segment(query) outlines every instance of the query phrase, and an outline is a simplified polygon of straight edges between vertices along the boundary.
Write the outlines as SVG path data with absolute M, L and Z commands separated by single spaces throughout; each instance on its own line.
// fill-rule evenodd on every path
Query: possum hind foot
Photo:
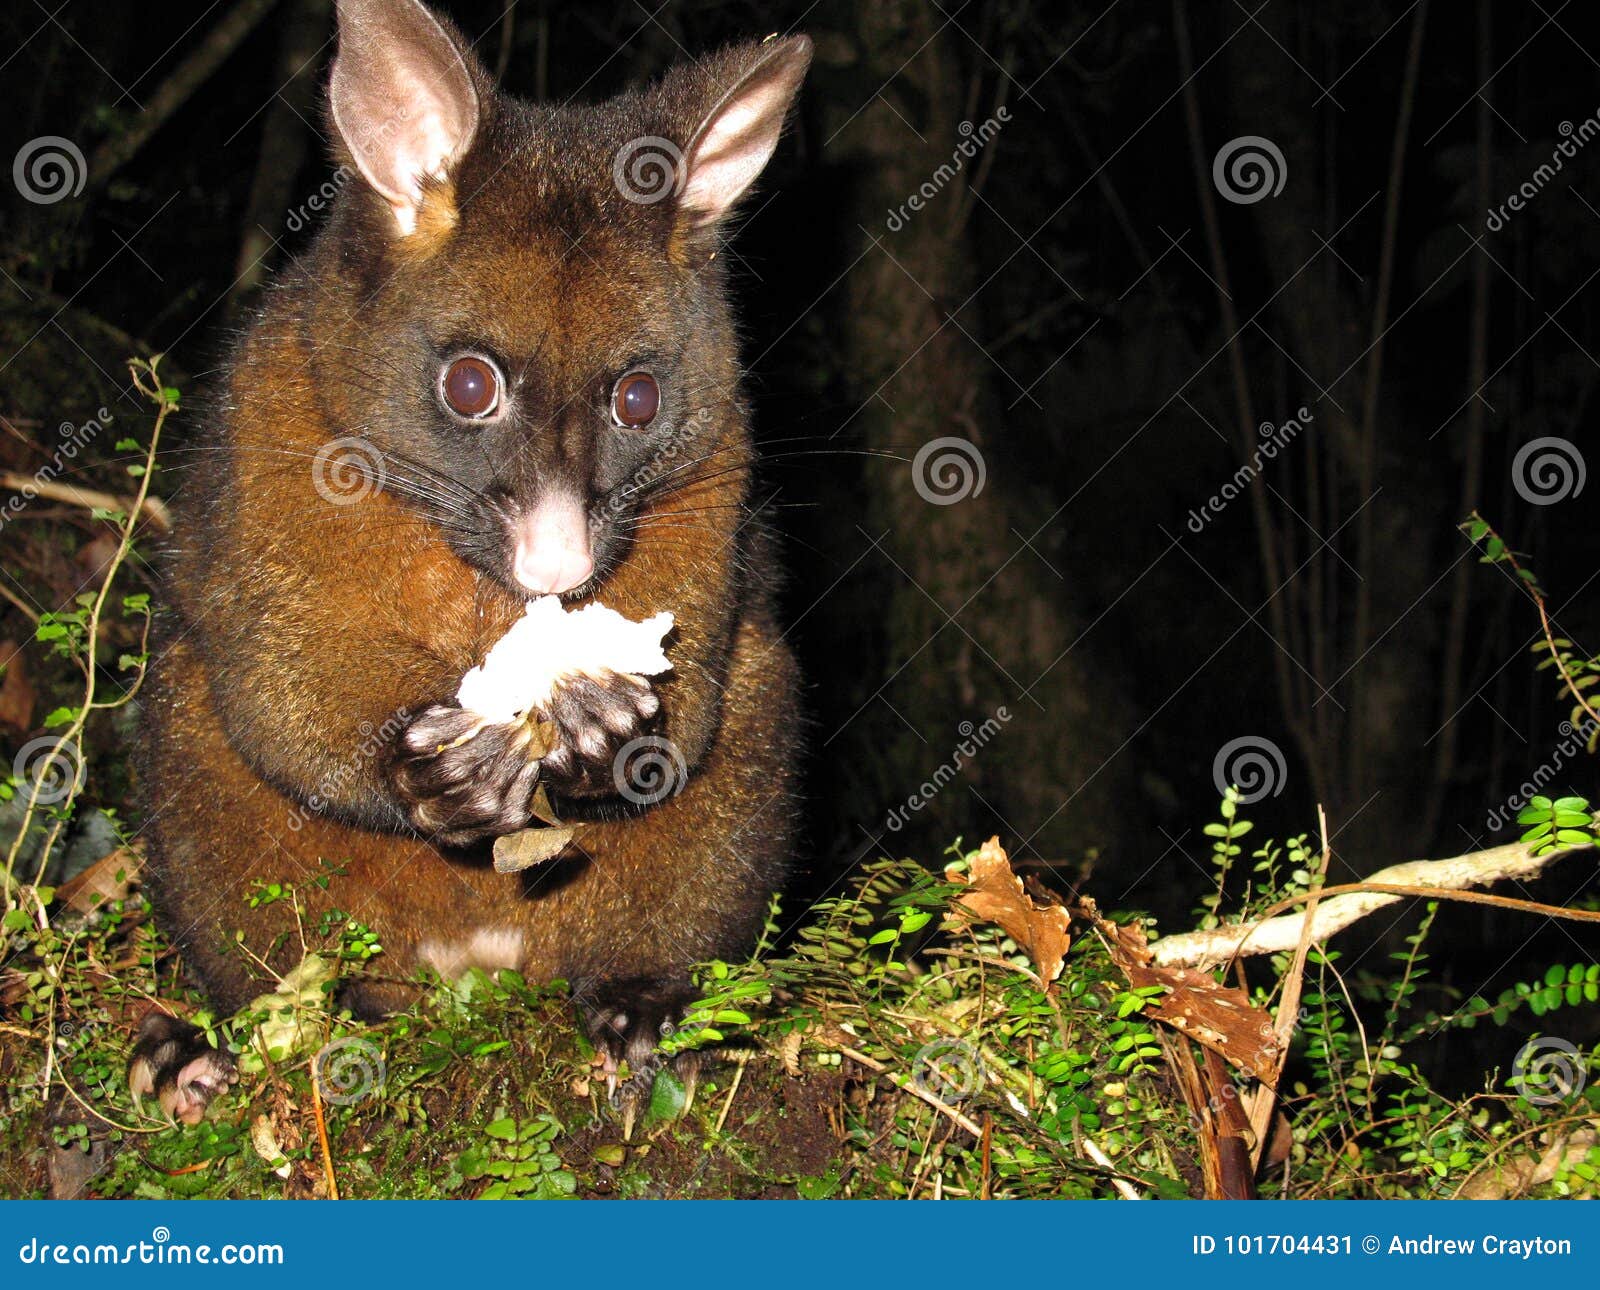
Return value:
M 606 1081 L 608 1097 L 621 1113 L 624 1140 L 630 1139 L 637 1115 L 648 1103 L 655 1078 L 666 1060 L 658 1050 L 660 1040 L 671 1035 L 694 991 L 688 982 L 635 979 L 593 983 L 574 991 L 587 1030 L 597 1050 L 596 1065 Z M 692 1104 L 700 1067 L 700 1053 L 689 1050 L 670 1059 L 672 1070 L 685 1087 L 685 1112 Z M 623 1061 L 627 1065 L 629 1079 L 618 1081 Z
M 210 1045 L 203 1031 L 188 1022 L 161 1012 L 151 1012 L 141 1021 L 127 1076 L 130 1089 L 136 1097 L 155 1095 L 164 1111 L 174 1119 L 190 1125 L 200 1122 L 211 1099 L 238 1081 L 238 1071 L 231 1055 Z

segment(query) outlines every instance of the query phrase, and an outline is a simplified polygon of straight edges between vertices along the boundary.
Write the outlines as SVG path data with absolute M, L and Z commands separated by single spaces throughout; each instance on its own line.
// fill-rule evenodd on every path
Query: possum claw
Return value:
M 524 828 L 532 818 L 531 802 L 540 774 L 539 753 L 543 751 L 534 738 L 531 728 L 522 723 L 489 723 L 466 709 L 434 704 L 413 718 L 398 741 L 388 766 L 389 780 L 413 827 L 445 846 L 465 846 Z
M 549 717 L 556 734 L 556 743 L 543 760 L 545 782 L 554 792 L 571 797 L 615 796 L 624 790 L 619 758 L 631 743 L 657 726 L 662 704 L 651 683 L 643 677 L 607 671 L 598 675 L 581 674 L 566 677 L 556 686 L 549 703 Z
M 238 1071 L 231 1055 L 210 1045 L 203 1031 L 192 1024 L 160 1011 L 152 1011 L 142 1020 L 128 1070 L 128 1084 L 136 1099 L 154 1094 L 163 1110 L 174 1119 L 188 1125 L 200 1123 L 211 1100 L 238 1081 Z

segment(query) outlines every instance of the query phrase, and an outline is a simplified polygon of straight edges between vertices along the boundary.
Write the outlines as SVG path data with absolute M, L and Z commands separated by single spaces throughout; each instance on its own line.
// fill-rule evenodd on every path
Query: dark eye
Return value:
M 459 416 L 469 419 L 482 419 L 493 413 L 500 403 L 500 377 L 494 366 L 488 360 L 475 356 L 463 356 L 452 361 L 445 369 L 441 378 L 441 394 L 447 406 Z
M 660 392 L 655 378 L 646 372 L 633 372 L 621 378 L 616 385 L 613 397 L 612 414 L 618 424 L 631 428 L 641 428 L 653 420 L 660 407 Z

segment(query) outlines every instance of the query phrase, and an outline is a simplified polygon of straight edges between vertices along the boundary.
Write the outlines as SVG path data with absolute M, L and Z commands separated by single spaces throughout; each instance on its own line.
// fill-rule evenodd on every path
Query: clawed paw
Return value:
M 672 1034 L 694 989 L 685 982 L 633 980 L 593 983 L 580 987 L 575 995 L 596 1050 L 595 1064 L 598 1075 L 605 1079 L 609 1100 L 618 1108 L 625 1138 L 631 1138 L 635 1120 L 649 1102 L 654 1081 L 668 1059 L 658 1051 L 660 1042 Z M 685 1086 L 687 1100 L 691 1100 L 701 1064 L 698 1052 L 683 1052 L 670 1059 L 671 1067 Z M 625 1062 L 627 1079 L 621 1078 Z
M 607 671 L 598 675 L 577 675 L 564 678 L 554 689 L 547 714 L 554 733 L 553 745 L 542 761 L 545 783 L 558 794 L 575 797 L 623 796 L 639 802 L 630 774 L 630 751 L 637 751 L 643 742 L 670 747 L 665 740 L 649 734 L 661 712 L 660 700 L 648 679 Z
M 191 1125 L 200 1122 L 210 1101 L 238 1081 L 238 1071 L 231 1055 L 210 1045 L 201 1029 L 188 1022 L 161 1012 L 150 1012 L 141 1023 L 128 1070 L 128 1085 L 136 1097 L 155 1095 L 164 1111 L 175 1120 Z
M 474 712 L 454 706 L 432 705 L 413 718 L 400 737 L 388 768 L 391 783 L 406 809 L 408 820 L 419 831 L 446 846 L 464 846 L 524 828 L 532 818 L 531 801 L 540 773 L 539 755 L 543 750 L 532 727 L 522 723 L 488 723 Z

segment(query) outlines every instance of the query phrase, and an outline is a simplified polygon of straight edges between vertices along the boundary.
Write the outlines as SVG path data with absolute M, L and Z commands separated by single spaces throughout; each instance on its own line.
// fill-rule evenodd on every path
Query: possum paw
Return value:
M 695 991 L 689 983 L 634 979 L 585 983 L 575 990 L 575 998 L 583 1014 L 586 1029 L 597 1050 L 602 1073 L 614 1086 L 621 1064 L 626 1061 L 631 1078 L 645 1077 L 645 1087 L 662 1061 L 656 1049 L 661 1039 L 670 1035 Z
M 211 1046 L 202 1030 L 192 1024 L 162 1012 L 150 1012 L 141 1023 L 128 1070 L 128 1085 L 137 1098 L 154 1094 L 163 1110 L 174 1119 L 190 1125 L 200 1122 L 211 1099 L 237 1082 L 238 1074 L 232 1055 Z
M 532 795 L 541 771 L 531 730 L 520 724 L 485 724 L 480 716 L 456 706 L 431 705 L 410 721 L 397 743 L 388 768 L 391 785 L 405 808 L 408 820 L 420 832 L 445 846 L 465 846 L 523 828 L 530 822 Z
M 596 1063 L 621 1118 L 624 1138 L 631 1139 L 634 1123 L 649 1102 L 654 1081 L 665 1060 L 657 1050 L 660 1040 L 672 1033 L 694 991 L 688 983 L 647 980 L 597 982 L 577 990 L 576 997 L 583 1012 L 586 1028 L 597 1049 Z M 672 1068 L 683 1083 L 691 1100 L 700 1068 L 699 1053 L 685 1052 L 671 1059 Z M 626 1062 L 628 1079 L 620 1079 L 622 1063 Z
M 628 674 L 606 672 L 596 676 L 586 674 L 567 676 L 556 686 L 549 705 L 549 717 L 556 730 L 557 742 L 542 762 L 545 781 L 552 790 L 569 797 L 623 796 L 641 805 L 671 794 L 673 788 L 657 793 L 650 750 L 670 754 L 667 776 L 680 786 L 682 760 L 664 739 L 649 737 L 639 743 L 659 717 L 662 705 L 649 680 Z

